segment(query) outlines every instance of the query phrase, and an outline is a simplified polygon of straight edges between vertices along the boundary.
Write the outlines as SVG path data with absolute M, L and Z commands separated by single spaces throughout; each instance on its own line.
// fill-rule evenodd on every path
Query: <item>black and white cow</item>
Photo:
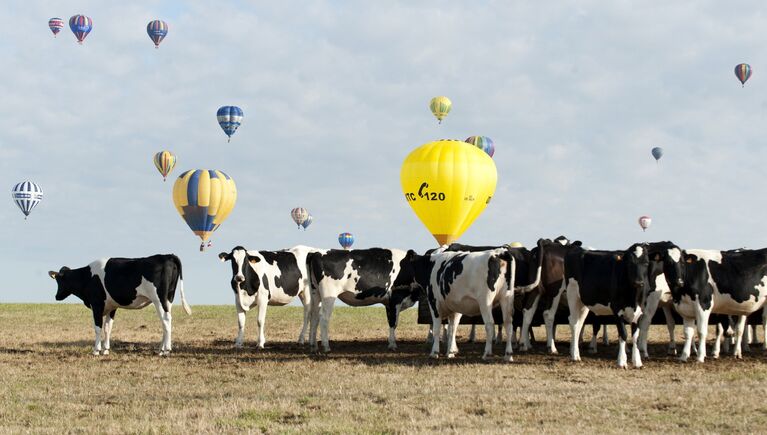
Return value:
M 307 255 L 311 252 L 323 252 L 306 246 L 297 246 L 286 250 L 276 251 L 261 251 L 247 250 L 241 246 L 236 246 L 230 253 L 223 252 L 218 255 L 222 262 L 231 261 L 232 272 L 231 287 L 234 292 L 238 323 L 238 333 L 235 342 L 236 347 L 243 347 L 246 313 L 253 307 L 257 307 L 258 348 L 263 350 L 265 342 L 265 322 L 267 305 L 284 306 L 298 296 L 304 307 L 303 323 L 298 342 L 304 345 L 310 315 L 311 303 L 311 294 L 306 266 Z
M 650 288 L 643 310 L 644 314 L 639 322 L 639 346 L 642 357 L 649 357 L 647 349 L 648 335 L 652 320 L 658 307 L 663 310 L 669 334 L 669 344 L 666 352 L 671 355 L 677 354 L 674 330 L 675 326 L 672 310 L 673 306 L 671 288 L 677 288 L 684 284 L 683 275 L 682 250 L 672 242 L 666 241 L 647 243 L 648 254 L 650 258 L 650 269 L 648 273 Z
M 632 361 L 635 367 L 641 367 L 641 360 L 637 344 L 638 336 L 637 322 L 642 313 L 642 308 L 649 289 L 648 269 L 650 264 L 646 245 L 635 244 L 625 251 L 591 251 L 576 247 L 568 251 L 565 257 L 565 279 L 563 283 L 566 292 L 570 313 L 569 318 L 571 329 L 571 360 L 580 361 L 579 345 L 581 328 L 589 311 L 597 315 L 610 315 L 615 317 L 619 333 L 618 367 L 627 368 L 626 345 L 627 337 L 625 323 L 631 323 L 633 342 Z
M 439 355 L 439 342 L 440 326 L 444 318 L 448 320 L 447 358 L 454 357 L 458 349 L 454 347 L 456 327 L 462 315 L 481 315 L 485 326 L 486 342 L 483 360 L 492 357 L 492 347 L 494 335 L 494 320 L 492 314 L 493 306 L 500 305 L 506 337 L 505 361 L 512 361 L 512 320 L 515 289 L 524 292 L 537 287 L 540 276 L 540 260 L 529 265 L 523 260 L 518 263 L 517 259 L 525 257 L 520 249 L 507 247 L 481 251 L 448 251 L 442 248 L 415 259 L 414 263 L 416 280 L 419 286 L 426 290 L 427 298 L 432 316 L 432 329 L 435 335 L 432 346 L 431 356 L 435 358 Z M 539 260 L 541 240 L 532 257 Z M 530 283 L 530 275 L 535 276 Z
M 740 316 L 735 326 L 735 357 L 741 358 L 741 342 L 746 316 L 762 308 L 767 298 L 767 248 L 758 250 L 741 249 L 730 251 L 704 250 L 685 250 L 683 254 L 684 262 L 684 286 L 672 291 L 674 307 L 683 318 L 685 341 L 680 360 L 685 361 L 689 358 L 693 339 L 694 325 L 697 324 L 699 343 L 697 361 L 704 362 L 706 355 L 706 339 L 710 313 Z
M 310 342 L 312 350 L 317 350 L 317 331 L 318 323 L 321 330 L 321 339 L 324 352 L 329 352 L 329 323 L 336 298 L 351 306 L 367 306 L 380 303 L 386 306 L 389 329 L 388 347 L 392 350 L 396 349 L 396 340 L 395 331 L 400 311 L 413 306 L 417 302 L 419 295 L 413 276 L 412 259 L 417 255 L 412 249 L 407 252 L 395 249 L 372 248 L 351 250 L 332 250 L 325 252 L 314 252 L 307 255 L 308 272 L 311 279 L 312 295 L 311 305 Z
M 73 269 L 62 267 L 58 272 L 50 271 L 49 276 L 57 281 L 56 300 L 62 301 L 72 294 L 81 299 L 86 306 L 92 310 L 95 328 L 95 342 L 93 348 L 93 355 L 109 355 L 112 325 L 117 308 L 138 309 L 153 304 L 162 323 L 163 337 L 159 351 L 160 355 L 168 355 L 171 351 L 171 307 L 177 289 L 179 291 L 183 308 L 187 314 L 191 314 L 191 310 L 184 297 L 181 262 L 177 256 L 171 254 L 132 259 L 122 258 L 106 258 L 97 260 L 84 267 Z

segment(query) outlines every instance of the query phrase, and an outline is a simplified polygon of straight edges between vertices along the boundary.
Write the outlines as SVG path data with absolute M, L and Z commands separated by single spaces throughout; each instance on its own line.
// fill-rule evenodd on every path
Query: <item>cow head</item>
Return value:
M 630 292 L 633 293 L 633 306 L 628 307 L 624 312 L 624 320 L 634 323 L 639 319 L 650 289 L 649 281 L 650 261 L 648 253 L 648 245 L 643 243 L 638 243 L 633 245 L 622 254 L 616 254 L 616 260 L 619 262 L 624 262 Z
M 666 241 L 653 243 L 649 245 L 649 252 L 651 264 L 650 269 L 650 278 L 651 290 L 655 290 L 655 278 L 663 272 L 667 285 L 672 292 L 684 285 L 684 263 L 682 257 L 682 250 L 672 242 Z
M 255 267 L 261 260 L 260 256 L 252 255 L 242 246 L 237 246 L 229 253 L 222 252 L 218 255 L 222 262 L 230 261 L 232 269 L 232 277 L 230 283 L 233 290 L 237 296 L 242 309 L 247 311 L 254 302 L 260 285 L 260 280 L 256 272 Z
M 49 276 L 57 282 L 57 292 L 55 298 L 57 301 L 61 301 L 65 299 L 70 295 L 74 293 L 79 289 L 79 285 L 74 282 L 74 277 L 72 272 L 68 267 L 64 266 L 58 272 L 52 271 L 48 272 Z
M 691 295 L 698 294 L 709 284 L 709 273 L 707 268 L 705 259 L 691 253 L 682 252 L 683 278 L 683 285 L 672 290 L 672 295 L 675 302 L 679 300 L 682 294 L 686 293 Z

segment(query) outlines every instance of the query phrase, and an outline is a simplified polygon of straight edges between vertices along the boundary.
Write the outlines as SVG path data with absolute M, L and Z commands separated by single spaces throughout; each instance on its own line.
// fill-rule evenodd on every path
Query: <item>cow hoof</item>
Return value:
M 683 363 L 687 362 L 688 358 L 688 356 L 682 355 L 678 357 L 678 361 L 683 362 Z
M 550 355 L 558 355 L 558 350 L 556 349 L 550 349 L 549 352 Z
M 627 364 L 625 363 L 618 363 L 618 368 L 620 369 L 624 369 L 624 370 L 628 368 Z
M 241 343 L 236 342 L 234 346 L 237 349 L 242 349 L 243 347 L 243 343 L 239 342 Z
M 588 351 L 590 354 L 595 354 L 597 353 L 597 349 L 595 348 L 589 348 Z
M 643 368 L 643 364 L 641 362 L 639 363 L 634 363 L 634 368 L 637 369 L 641 369 Z
M 482 360 L 485 361 L 490 361 L 494 359 L 494 355 L 492 354 L 486 354 L 482 356 Z
M 735 358 L 740 360 L 744 359 L 743 358 L 741 354 L 736 354 L 738 355 L 734 355 Z
M 696 362 L 699 363 L 704 363 L 705 359 L 706 358 L 700 357 L 698 358 L 697 358 Z
M 106 349 L 102 351 L 102 355 L 106 356 L 110 354 L 110 350 L 108 349 Z
M 719 355 L 718 353 L 714 353 L 712 356 L 712 359 L 719 359 Z
M 456 357 L 456 353 L 452 352 L 450 353 L 449 353 L 445 356 L 449 359 L 452 359 Z
M 388 350 L 392 351 L 396 351 L 397 350 L 397 346 L 395 345 L 389 345 L 388 348 Z
M 512 354 L 505 354 L 503 360 L 506 362 L 513 362 L 513 359 Z
M 100 356 L 100 351 L 96 350 L 94 350 L 93 352 L 92 350 L 92 355 L 95 356 Z
M 439 357 L 440 356 L 436 353 L 432 353 L 428 356 L 433 359 L 438 359 Z

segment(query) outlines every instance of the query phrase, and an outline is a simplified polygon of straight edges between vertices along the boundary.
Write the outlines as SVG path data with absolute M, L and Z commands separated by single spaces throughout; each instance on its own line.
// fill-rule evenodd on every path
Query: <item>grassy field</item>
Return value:
M 154 355 L 162 333 L 153 309 L 116 313 L 111 356 L 91 357 L 92 335 L 91 313 L 80 305 L 0 304 L 0 431 L 17 433 L 190 433 L 284 433 L 303 432 L 348 433 L 448 432 L 455 433 L 510 432 L 762 432 L 767 426 L 767 359 L 758 348 L 738 362 L 728 356 L 702 364 L 677 362 L 664 354 L 665 327 L 653 327 L 650 353 L 656 355 L 640 370 L 620 370 L 615 367 L 616 342 L 593 356 L 582 350 L 584 362 L 572 363 L 567 360 L 568 343 L 559 342 L 560 357 L 546 355 L 539 344 L 531 354 L 515 353 L 514 363 L 479 361 L 483 345 L 458 342 L 461 352 L 456 360 L 428 359 L 424 325 L 415 325 L 415 310 L 405 311 L 398 331 L 400 348 L 397 352 L 386 351 L 386 319 L 382 308 L 336 308 L 331 325 L 331 355 L 316 357 L 294 343 L 300 326 L 300 307 L 271 308 L 267 317 L 267 349 L 258 352 L 253 346 L 255 319 L 249 317 L 246 347 L 236 351 L 232 345 L 237 326 L 233 306 L 195 306 L 191 317 L 174 310 L 174 352 L 168 359 Z M 560 327 L 558 339 L 567 340 L 566 327 Z M 458 334 L 465 337 L 469 331 L 464 326 Z M 535 335 L 545 337 L 539 328 Z

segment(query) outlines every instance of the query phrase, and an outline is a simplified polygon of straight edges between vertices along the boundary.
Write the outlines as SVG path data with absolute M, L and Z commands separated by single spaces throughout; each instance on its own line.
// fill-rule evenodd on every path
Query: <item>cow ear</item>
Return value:
M 581 247 L 582 246 L 582 242 L 578 240 L 576 241 L 571 243 L 572 247 L 573 246 Z
M 231 256 L 230 254 L 225 252 L 221 252 L 218 256 L 221 261 L 224 262 L 231 260 Z
M 58 277 L 58 272 L 53 271 L 49 271 L 48 274 L 52 279 L 56 279 L 57 275 Z

